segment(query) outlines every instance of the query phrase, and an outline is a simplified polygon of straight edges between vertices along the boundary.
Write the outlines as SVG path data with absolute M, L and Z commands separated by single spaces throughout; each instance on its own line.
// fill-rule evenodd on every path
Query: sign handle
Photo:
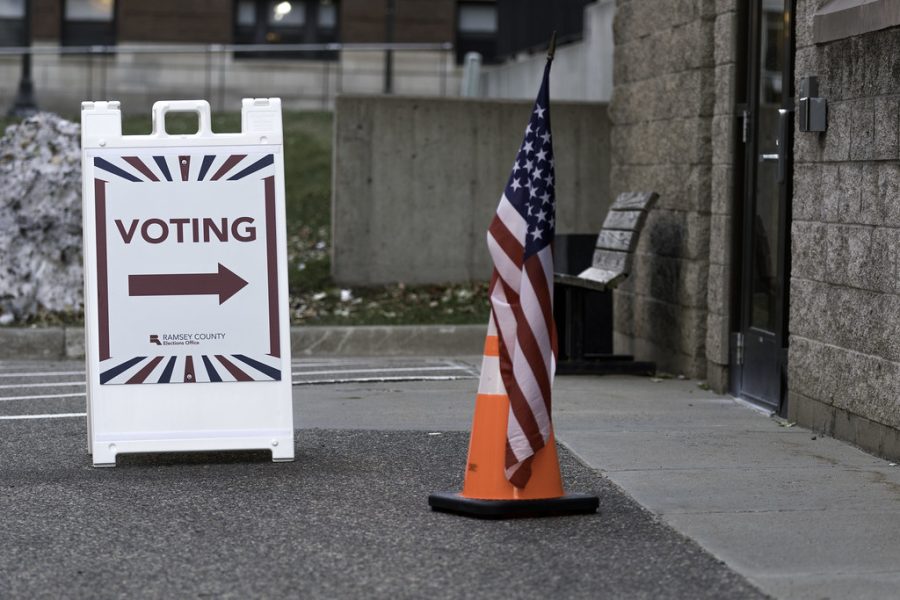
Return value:
M 199 125 L 196 136 L 207 136 L 212 135 L 211 126 L 211 114 L 209 102 L 205 100 L 173 100 L 169 101 L 158 101 L 153 104 L 152 111 L 152 136 L 161 137 L 169 137 L 165 125 L 166 114 L 170 112 L 192 112 L 197 114 Z

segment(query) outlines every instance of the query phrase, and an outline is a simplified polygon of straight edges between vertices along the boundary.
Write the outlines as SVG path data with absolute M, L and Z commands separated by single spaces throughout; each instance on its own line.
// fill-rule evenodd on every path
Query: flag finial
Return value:
M 552 61 L 554 57 L 555 50 L 556 44 L 556 37 L 557 33 L 555 29 L 552 33 L 549 45 L 548 53 L 547 58 L 548 61 Z

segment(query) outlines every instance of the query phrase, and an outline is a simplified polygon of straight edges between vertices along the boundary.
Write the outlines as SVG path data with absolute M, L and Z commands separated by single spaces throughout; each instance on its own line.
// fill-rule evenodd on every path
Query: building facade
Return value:
M 655 361 L 662 370 L 705 379 L 713 389 L 742 397 L 798 422 L 889 457 L 900 458 L 900 220 L 900 14 L 895 0 L 686 0 L 617 0 L 614 7 L 612 96 L 609 107 L 609 194 L 648 189 L 661 195 L 642 235 L 633 275 L 615 293 L 615 343 L 618 351 Z M 35 86 L 40 104 L 72 115 L 82 99 L 116 97 L 127 109 L 144 109 L 156 98 L 208 97 L 217 109 L 237 105 L 242 95 L 281 95 L 289 108 L 331 108 L 335 94 L 383 92 L 388 63 L 396 70 L 391 92 L 415 95 L 458 95 L 460 54 L 470 48 L 486 55 L 498 86 L 529 70 L 520 59 L 547 31 L 512 27 L 516 7 L 539 16 L 550 3 L 462 0 L 316 0 L 215 2 L 211 0 L 33 0 L 32 35 L 35 45 L 51 49 L 83 44 L 196 46 L 196 52 L 162 54 L 116 51 L 96 55 L 35 57 Z M 447 49 L 388 54 L 382 50 L 331 51 L 296 56 L 268 51 L 286 43 L 333 43 L 360 44 L 384 42 L 447 44 Z M 13 46 L 24 35 L 23 0 L 0 1 L 0 43 Z M 557 52 L 570 52 L 573 78 L 583 82 L 600 77 L 599 63 L 583 57 L 601 52 L 585 35 L 576 58 L 573 43 Z M 584 26 L 601 23 L 612 2 L 561 2 L 569 15 L 585 9 Z M 3 102 L 13 95 L 19 63 L 7 58 L 0 61 Z M 209 44 L 258 43 L 253 51 L 212 54 Z
M 900 167 L 898 149 L 900 90 L 900 12 L 891 0 L 764 0 L 749 3 L 732 0 L 700 0 L 662 3 L 639 0 L 618 0 L 615 22 L 614 90 L 611 107 L 611 192 L 651 189 L 661 193 L 641 241 L 634 277 L 615 294 L 617 347 L 657 361 L 662 369 L 707 379 L 714 389 L 733 393 L 806 425 L 894 459 L 900 457 L 900 278 L 897 254 L 900 219 Z
M 569 27 L 563 36 L 558 35 L 550 88 L 550 98 L 575 101 L 610 102 L 613 85 L 613 20 L 615 13 L 615 0 L 597 0 L 591 3 L 575 2 L 565 8 L 568 18 L 558 18 L 559 22 Z M 543 27 L 536 32 L 507 40 L 501 47 L 497 61 L 481 70 L 480 92 L 483 97 L 528 99 L 534 96 L 535 82 L 540 80 L 546 60 L 546 45 L 554 28 L 562 27 L 548 19 Z M 504 23 L 504 15 L 517 7 L 514 1 L 504 2 L 498 2 L 499 22 L 498 36 L 501 40 L 509 25 Z M 554 10 L 562 12 L 563 6 L 554 4 Z M 542 35 L 541 44 L 535 44 L 534 40 Z
M 459 3 L 454 0 L 289 0 L 274 2 L 267 0 L 159 0 L 152 2 L 137 0 L 32 0 L 33 38 L 39 41 L 79 44 L 146 42 L 201 43 L 260 43 L 265 44 L 292 43 L 375 43 L 388 41 L 387 18 L 390 9 L 394 14 L 393 42 L 453 42 L 455 34 L 458 4 L 467 5 L 474 1 Z M 7 0 L 11 21 L 24 12 L 25 0 Z
M 6 0 L 0 3 L 0 46 L 34 45 L 33 75 L 38 102 L 42 107 L 73 115 L 82 99 L 118 98 L 127 110 L 146 110 L 155 98 L 207 97 L 218 111 L 239 105 L 241 96 L 281 96 L 286 107 L 294 109 L 330 109 L 339 93 L 390 93 L 436 96 L 458 95 L 460 70 L 456 59 L 470 49 L 493 51 L 497 25 L 496 4 L 491 0 L 224 0 Z M 20 64 L 17 55 L 0 56 L 0 78 L 10 83 L 0 87 L 0 102 L 8 101 L 14 93 Z M 419 45 L 389 52 L 376 46 L 387 43 Z M 31 7 L 31 40 L 26 34 L 26 10 Z M 254 44 L 253 50 L 233 50 L 231 44 Z M 287 44 L 313 46 L 289 49 Z

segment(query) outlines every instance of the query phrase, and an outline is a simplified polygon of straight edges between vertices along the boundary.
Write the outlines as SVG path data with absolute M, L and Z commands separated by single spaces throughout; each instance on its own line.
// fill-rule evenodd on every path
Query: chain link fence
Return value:
M 216 111 L 237 110 L 243 97 L 280 97 L 288 110 L 331 110 L 337 94 L 380 94 L 388 90 L 395 94 L 429 96 L 458 96 L 461 70 L 457 67 L 452 44 L 247 44 L 127 44 L 107 46 L 76 46 L 40 45 L 0 48 L 0 102 L 11 105 L 21 84 L 25 57 L 30 57 L 34 94 L 38 107 L 68 115 L 77 114 L 83 100 L 120 100 L 125 111 L 146 111 L 158 99 L 208 99 Z

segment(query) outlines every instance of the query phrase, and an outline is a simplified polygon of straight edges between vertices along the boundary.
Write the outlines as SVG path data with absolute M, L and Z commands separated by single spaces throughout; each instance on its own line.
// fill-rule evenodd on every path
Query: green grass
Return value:
M 409 287 L 402 284 L 342 290 L 332 282 L 330 273 L 332 114 L 327 112 L 284 112 L 283 118 L 286 202 L 291 316 L 293 324 L 333 324 L 354 325 L 377 324 L 443 324 L 486 323 L 488 316 L 487 284 L 483 282 L 464 284 Z M 189 134 L 197 131 L 197 117 L 188 113 L 170 114 L 166 120 L 166 130 L 171 134 Z M 240 113 L 225 113 L 212 115 L 212 128 L 215 133 L 240 132 Z M 148 134 L 151 130 L 151 120 L 148 114 L 126 115 L 123 119 L 123 134 Z M 44 323 L 77 322 L 80 318 L 63 315 L 42 315 L 38 321 Z M 0 121 L 5 126 L 9 121 Z

